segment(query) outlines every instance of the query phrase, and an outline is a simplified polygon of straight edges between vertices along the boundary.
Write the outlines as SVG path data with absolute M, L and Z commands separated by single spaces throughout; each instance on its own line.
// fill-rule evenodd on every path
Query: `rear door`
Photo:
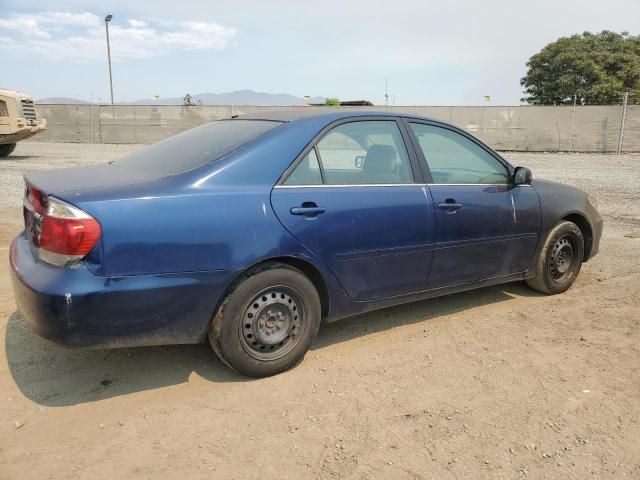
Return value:
M 407 134 L 401 124 L 394 119 L 365 120 L 357 119 L 334 125 L 303 153 L 272 192 L 272 205 L 278 217 L 289 232 L 330 267 L 350 297 L 361 301 L 405 294 L 425 290 L 435 235 L 433 206 L 425 185 L 420 182 L 421 176 L 414 153 L 406 148 Z
M 525 272 L 536 248 L 540 225 L 540 206 L 537 194 L 529 185 L 512 186 L 510 171 L 506 163 L 473 139 L 453 129 L 438 125 L 410 121 L 409 129 L 414 135 L 422 161 L 426 163 L 431 177 L 429 187 L 434 205 L 437 231 L 435 250 L 428 283 L 430 289 L 490 279 Z

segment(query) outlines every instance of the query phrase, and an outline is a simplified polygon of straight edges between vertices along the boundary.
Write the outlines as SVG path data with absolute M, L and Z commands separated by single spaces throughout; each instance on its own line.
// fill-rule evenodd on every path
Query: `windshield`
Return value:
M 222 120 L 206 124 L 186 131 L 166 139 L 111 163 L 131 171 L 163 175 L 173 175 L 191 170 L 215 160 L 245 143 L 280 125 L 280 122 L 256 120 Z

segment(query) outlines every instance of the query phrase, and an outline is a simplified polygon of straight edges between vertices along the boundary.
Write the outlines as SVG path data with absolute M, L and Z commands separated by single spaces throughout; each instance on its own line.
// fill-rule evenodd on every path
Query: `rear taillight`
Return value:
M 25 198 L 25 202 L 24 206 L 40 215 L 44 214 L 46 209 L 45 205 L 46 201 L 46 198 L 42 192 L 36 188 L 29 184 L 28 183 L 26 187 Z
M 96 244 L 101 234 L 100 224 L 92 217 L 82 210 L 67 203 L 50 196 L 45 198 L 38 190 L 29 185 L 25 197 L 25 221 L 30 214 L 34 217 L 30 223 L 26 221 L 25 225 L 34 224 L 30 229 L 32 243 L 37 249 L 40 259 L 56 266 L 68 266 L 78 261 L 87 255 Z

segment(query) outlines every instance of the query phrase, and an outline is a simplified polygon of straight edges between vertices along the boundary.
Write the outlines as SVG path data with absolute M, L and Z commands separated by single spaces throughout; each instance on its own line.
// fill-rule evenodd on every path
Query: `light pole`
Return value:
M 109 32 L 108 23 L 112 20 L 113 16 L 110 14 L 105 17 L 106 38 L 107 42 L 108 60 L 110 88 L 111 102 L 112 106 L 114 104 L 113 87 L 112 77 L 111 58 L 110 47 Z
M 576 107 L 577 99 L 577 90 L 575 94 L 574 92 L 573 101 L 572 115 L 571 122 L 571 126 L 569 142 L 569 153 L 572 153 L 573 143 L 574 124 L 575 118 Z
M 619 136 L 617 148 L 617 155 L 621 154 L 624 135 L 625 120 L 627 109 L 628 100 L 629 92 L 630 91 L 626 90 L 623 96 L 623 101 L 621 118 L 620 125 Z

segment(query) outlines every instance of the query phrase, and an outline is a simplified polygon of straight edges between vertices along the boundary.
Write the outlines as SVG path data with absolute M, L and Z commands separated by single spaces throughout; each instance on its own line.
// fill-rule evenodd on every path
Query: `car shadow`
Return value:
M 312 346 L 312 350 L 320 349 L 329 345 L 349 340 L 366 335 L 380 332 L 399 326 L 425 322 L 444 315 L 449 315 L 480 306 L 494 304 L 512 299 L 516 297 L 541 297 L 546 295 L 532 290 L 523 282 L 515 282 L 506 284 L 497 285 L 405 304 L 378 310 L 355 316 L 347 319 L 324 325 L 321 329 Z
M 206 344 L 109 349 L 75 349 L 59 346 L 36 335 L 16 311 L 8 318 L 5 345 L 8 366 L 13 378 L 21 392 L 29 399 L 39 404 L 49 406 L 66 406 L 96 401 L 112 397 L 184 383 L 188 381 L 190 375 L 194 372 L 210 382 L 241 382 L 251 380 L 224 366 Z
M 12 154 L 4 158 L 4 160 L 19 161 L 32 159 L 41 157 L 38 155 L 16 155 Z
M 195 373 L 211 383 L 253 381 L 226 367 L 211 350 L 208 344 L 114 349 L 68 349 L 54 344 L 37 336 L 23 320 L 18 312 L 13 312 L 7 322 L 5 350 L 10 371 L 20 391 L 31 400 L 44 406 L 69 406 L 184 383 Z M 330 345 L 399 326 L 425 322 L 441 315 L 450 314 L 480 306 L 505 301 L 518 296 L 533 296 L 540 295 L 517 283 L 490 287 L 468 292 L 387 308 L 323 326 L 311 349 L 318 350 Z

